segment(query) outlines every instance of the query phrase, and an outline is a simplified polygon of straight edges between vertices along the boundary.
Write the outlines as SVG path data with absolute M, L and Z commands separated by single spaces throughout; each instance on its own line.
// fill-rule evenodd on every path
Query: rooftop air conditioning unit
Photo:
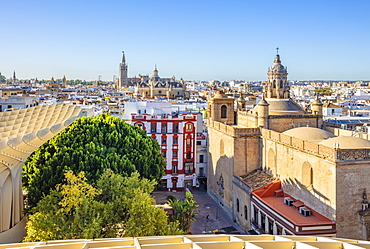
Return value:
M 287 206 L 292 206 L 292 205 L 294 201 L 295 200 L 293 200 L 289 197 L 285 197 L 284 200 L 284 204 L 289 205 Z
M 280 189 L 281 190 L 277 190 L 274 192 L 274 196 L 277 197 L 283 197 L 284 195 L 284 191 Z
M 302 216 L 306 216 L 306 217 L 311 215 L 311 210 L 307 209 L 309 208 L 304 207 L 300 207 L 299 210 L 300 214 L 304 215 Z

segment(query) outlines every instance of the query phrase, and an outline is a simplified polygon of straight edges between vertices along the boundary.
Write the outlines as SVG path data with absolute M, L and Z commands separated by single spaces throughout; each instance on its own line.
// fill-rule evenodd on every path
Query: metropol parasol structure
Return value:
M 60 104 L 62 105 L 38 106 L 12 111 L 0 112 L 0 243 L 20 242 L 25 235 L 25 228 L 26 220 L 22 210 L 24 205 L 22 188 L 22 167 L 25 161 L 30 155 L 34 151 L 43 144 L 61 131 L 79 117 L 81 109 L 77 106 Z

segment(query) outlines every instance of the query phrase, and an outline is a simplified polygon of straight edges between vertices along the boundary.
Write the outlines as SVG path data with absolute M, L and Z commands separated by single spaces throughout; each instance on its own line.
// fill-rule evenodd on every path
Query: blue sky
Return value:
M 65 0 L 56 1 L 46 0 L 0 0 L 0 72 L 9 79 L 15 69 L 18 78 L 62 78 L 96 80 L 100 74 L 104 80 L 111 80 L 118 72 L 118 65 L 121 59 L 121 50 L 125 51 L 130 77 L 140 74 L 151 74 L 156 63 L 161 77 L 175 76 L 187 80 L 231 80 L 235 79 L 252 80 L 266 80 L 267 67 L 272 64 L 278 45 L 283 65 L 288 66 L 289 80 L 327 79 L 340 80 L 370 80 L 370 1 L 328 0 L 313 1 L 296 0 L 292 1 L 248 0 L 233 1 L 183 0 L 132 1 L 116 0 L 99 1 Z

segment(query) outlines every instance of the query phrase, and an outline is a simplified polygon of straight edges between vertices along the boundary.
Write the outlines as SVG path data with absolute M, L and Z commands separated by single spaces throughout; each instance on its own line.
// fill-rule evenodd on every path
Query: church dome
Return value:
M 314 101 L 310 104 L 315 105 L 323 105 L 323 104 L 319 98 L 317 97 L 315 97 Z
M 328 139 L 319 143 L 321 145 L 333 148 L 337 145 L 340 149 L 353 149 L 370 148 L 370 141 L 368 140 L 356 137 L 348 136 L 338 136 L 340 137 L 336 137 Z
M 279 64 L 274 64 L 274 65 L 270 67 L 269 71 L 286 71 L 286 69 L 283 65 Z
M 287 71 L 286 67 L 284 67 L 281 63 L 281 62 L 279 54 L 277 54 L 274 61 L 274 65 L 272 65 L 269 69 L 269 71 L 282 71 L 286 72 Z
M 290 99 L 285 99 L 269 98 L 264 99 L 266 100 L 269 105 L 269 115 L 300 115 L 305 114 L 305 111 L 297 103 Z
M 322 129 L 311 127 L 297 127 L 299 128 L 294 128 L 286 131 L 281 134 L 283 134 L 300 139 L 312 142 L 320 142 L 327 139 L 332 138 L 335 136 L 331 133 Z
M 224 92 L 220 90 L 221 91 L 217 91 L 213 98 L 215 99 L 219 99 L 228 98 L 226 94 L 224 94 Z
M 268 106 L 270 104 L 264 99 L 266 98 L 262 98 L 258 103 L 258 105 Z

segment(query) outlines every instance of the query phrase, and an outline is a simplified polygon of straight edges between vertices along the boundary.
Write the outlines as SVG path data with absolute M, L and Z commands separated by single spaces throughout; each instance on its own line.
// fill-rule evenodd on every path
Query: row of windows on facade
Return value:
M 186 159 L 192 159 L 191 152 L 192 151 L 187 151 L 186 154 Z M 173 151 L 172 158 L 178 158 L 178 151 Z M 164 150 L 163 152 L 162 150 L 162 155 L 165 159 L 166 157 L 166 153 L 168 153 Z M 201 160 L 204 161 L 204 158 Z
M 0 112 L 2 112 L 4 110 L 13 108 L 13 106 L 11 105 L 0 105 Z M 37 106 L 37 104 L 29 104 L 31 105 L 26 105 L 25 108 Z M 16 106 L 16 108 L 19 108 L 19 106 Z
M 187 174 L 193 174 L 194 171 L 193 166 L 193 162 L 185 162 L 184 167 L 184 173 Z M 175 161 L 173 164 L 172 162 L 172 172 L 173 174 L 177 174 L 178 172 L 178 165 Z
M 23 94 L 23 92 L 10 92 L 12 93 L 8 94 L 14 96 L 19 94 Z M 3 92 L 4 97 L 6 95 L 8 95 L 6 92 Z
M 273 88 L 276 88 L 277 87 L 276 80 L 273 80 Z M 280 83 L 279 87 L 282 88 L 283 88 L 283 81 L 280 81 Z
M 264 233 L 273 234 L 274 232 L 273 230 L 274 226 L 274 222 L 270 219 L 267 218 L 266 215 L 261 212 L 260 214 L 259 210 L 255 207 L 254 208 L 254 215 L 252 223 L 254 223 L 254 225 L 260 228 L 263 232 Z M 276 226 L 276 232 L 278 235 L 282 235 L 283 233 L 283 229 L 281 226 L 277 225 Z M 244 205 L 244 216 L 245 220 L 248 220 L 248 209 L 246 205 Z M 236 210 L 239 214 L 240 212 L 240 205 L 238 197 L 236 200 Z M 261 224 L 262 225 L 257 224 L 259 223 L 259 215 L 261 215 L 261 220 L 260 218 Z M 268 223 L 267 230 L 266 228 L 266 219 Z M 285 231 L 286 234 L 289 232 Z
M 257 227 L 264 233 L 271 234 L 282 235 L 284 229 L 284 233 L 288 235 L 293 235 L 293 234 L 289 232 L 281 226 L 277 224 L 275 224 L 276 228 L 276 232 L 274 232 L 274 223 L 276 222 L 266 216 L 266 214 L 262 212 L 258 208 L 254 206 L 253 211 L 253 218 L 252 223 L 253 223 L 255 227 Z M 266 226 L 266 221 L 268 224 L 267 228 Z
M 181 97 L 180 92 L 177 92 L 176 96 L 180 97 L 180 95 Z M 147 91 L 146 90 L 145 95 L 149 95 L 149 92 Z M 158 91 L 158 94 L 162 94 L 162 91 Z
M 157 132 L 157 123 L 151 123 L 151 127 L 150 129 L 151 133 L 166 133 L 168 132 L 167 123 L 161 123 L 161 127 L 160 132 Z M 179 125 L 178 123 L 174 123 L 173 122 L 172 133 L 179 133 Z M 191 123 L 187 123 L 185 127 L 186 131 L 192 131 L 193 129 L 193 124 Z M 172 132 L 170 131 L 169 131 L 170 133 Z
M 186 159 L 190 159 L 192 158 L 191 155 L 191 151 L 187 151 L 186 154 Z M 204 163 L 204 155 L 199 155 L 199 163 Z M 173 151 L 172 158 L 178 158 L 178 151 Z M 162 155 L 165 159 L 166 158 L 166 154 L 167 154 L 166 150 L 164 150 L 162 151 Z
M 186 146 L 192 146 L 191 139 L 191 137 L 187 137 L 186 142 Z M 162 145 L 166 145 L 167 143 L 167 137 L 162 137 L 161 139 L 161 143 Z M 178 143 L 178 137 L 173 137 L 173 145 L 177 145 Z M 198 142 L 201 142 L 199 141 L 197 141 L 197 146 L 198 145 L 200 145 L 201 143 L 198 144 Z

